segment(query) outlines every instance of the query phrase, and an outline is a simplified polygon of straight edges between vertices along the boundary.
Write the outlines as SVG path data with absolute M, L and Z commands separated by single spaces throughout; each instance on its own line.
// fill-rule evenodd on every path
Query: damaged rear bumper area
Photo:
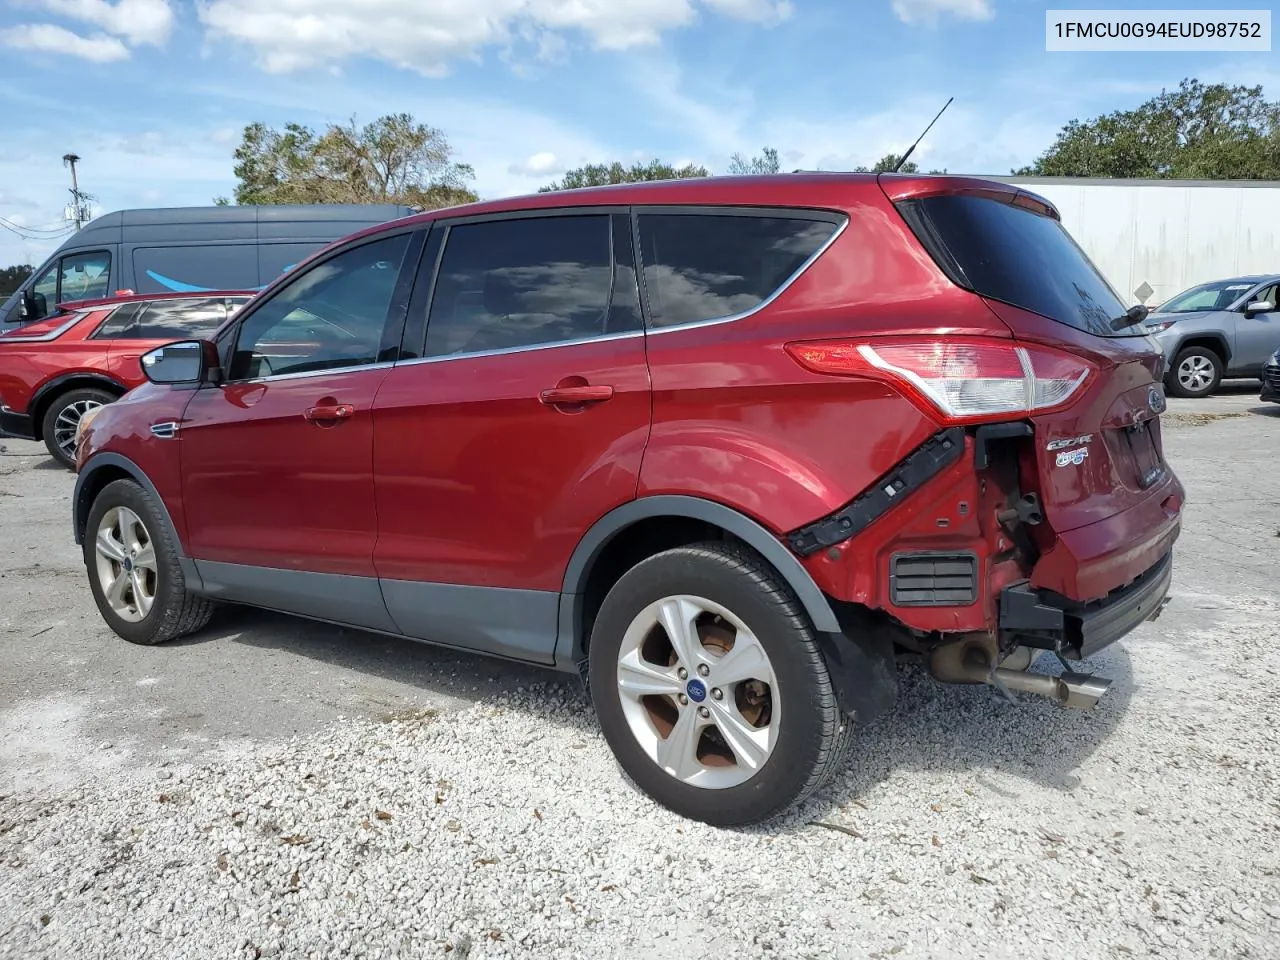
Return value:
M 1157 618 L 1167 602 L 1172 576 L 1172 553 L 1166 553 L 1158 562 L 1133 581 L 1097 600 L 1086 603 L 1071 600 L 1047 590 L 1034 588 L 1027 582 L 1011 585 L 1000 592 L 999 623 L 1002 646 L 1011 644 L 1052 651 L 1062 658 L 1072 660 L 1086 659 L 1120 639 L 1142 623 Z
M 1104 597 L 1088 603 L 1080 603 L 1022 582 L 1006 587 L 1000 594 L 998 638 L 978 636 L 936 646 L 925 654 L 930 674 L 945 682 L 991 685 L 1012 701 L 1016 692 L 1051 698 L 1069 707 L 1091 709 L 1108 691 L 1111 681 L 1092 674 L 1070 670 L 1068 661 L 1084 660 L 1120 639 L 1143 622 L 1156 619 L 1167 602 L 1172 573 L 1172 553 L 1168 553 L 1139 577 Z M 1030 672 L 1032 664 L 1043 651 L 1053 652 L 1065 668 L 1058 676 Z

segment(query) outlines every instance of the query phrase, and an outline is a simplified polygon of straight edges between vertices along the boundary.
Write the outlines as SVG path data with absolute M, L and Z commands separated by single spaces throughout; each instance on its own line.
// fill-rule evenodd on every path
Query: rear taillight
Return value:
M 789 354 L 806 368 L 818 373 L 876 379 L 888 382 L 946 423 L 980 422 L 1045 412 L 1066 405 L 1076 396 L 1095 368 L 1078 357 L 1045 347 L 984 338 L 954 337 L 922 339 L 888 338 L 859 341 L 850 340 L 795 342 L 785 345 Z

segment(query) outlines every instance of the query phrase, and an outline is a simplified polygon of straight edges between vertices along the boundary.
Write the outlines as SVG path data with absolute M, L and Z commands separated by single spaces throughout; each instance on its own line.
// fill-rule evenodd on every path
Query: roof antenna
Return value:
M 930 129 L 955 98 L 951 96 L 946 103 L 917 139 L 900 159 L 894 168 L 892 172 L 898 172 Z

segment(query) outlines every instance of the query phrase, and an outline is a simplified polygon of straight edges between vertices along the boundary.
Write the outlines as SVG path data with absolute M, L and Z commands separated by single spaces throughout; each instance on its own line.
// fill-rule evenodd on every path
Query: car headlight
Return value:
M 78 447 L 84 434 L 88 427 L 92 422 L 105 407 L 99 406 L 88 410 L 81 416 L 77 424 L 75 434 L 75 444 Z

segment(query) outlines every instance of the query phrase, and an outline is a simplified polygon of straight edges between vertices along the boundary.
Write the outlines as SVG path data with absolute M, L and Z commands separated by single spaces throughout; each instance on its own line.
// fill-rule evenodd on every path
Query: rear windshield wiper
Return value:
M 1150 312 L 1150 308 L 1142 304 L 1137 304 L 1127 310 L 1125 314 L 1112 320 L 1110 326 L 1113 331 L 1119 331 L 1144 321 Z

